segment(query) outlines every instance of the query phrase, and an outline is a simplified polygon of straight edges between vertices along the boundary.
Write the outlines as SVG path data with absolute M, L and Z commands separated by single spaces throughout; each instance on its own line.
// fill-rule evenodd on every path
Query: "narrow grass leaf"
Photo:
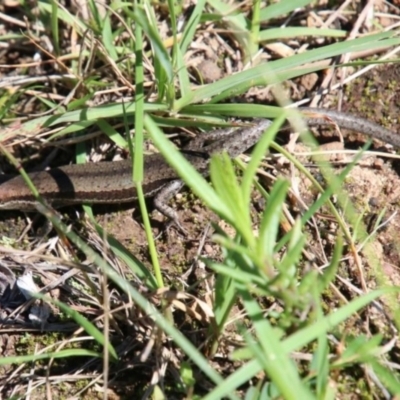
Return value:
M 86 129 L 95 124 L 95 121 L 83 121 L 81 122 L 77 122 L 70 125 L 47 138 L 47 142 L 49 142 L 62 138 L 68 134 L 72 133 L 79 132 Z
M 252 152 L 250 160 L 244 173 L 241 186 L 244 198 L 246 202 L 247 200 L 246 207 L 249 207 L 251 199 L 251 190 L 253 185 L 253 181 L 255 177 L 257 170 L 268 149 L 285 120 L 285 112 L 281 109 L 279 116 L 272 122 L 270 126 L 267 130 L 262 136 L 254 148 Z
M 93 17 L 91 21 L 92 29 L 93 29 L 98 33 L 102 32 L 103 28 L 103 21 L 99 11 L 97 7 L 97 2 L 94 0 L 89 0 L 88 3 L 91 12 Z
M 305 244 L 306 239 L 302 232 L 302 227 L 301 223 L 298 218 L 289 234 L 290 238 L 288 250 L 282 259 L 277 263 L 277 267 L 280 273 L 280 279 L 282 285 L 282 278 L 286 281 L 285 287 L 289 287 L 290 285 L 295 284 L 295 278 L 297 271 L 297 267 L 300 261 L 304 250 Z
M 310 367 L 310 374 L 315 373 L 316 381 L 316 391 L 318 399 L 324 399 L 325 397 L 326 391 L 329 385 L 329 347 L 328 341 L 326 333 L 323 333 L 317 337 L 317 347 L 312 360 Z M 317 287 L 309 289 L 314 298 L 314 302 L 317 314 L 317 319 L 323 318 L 323 311 L 321 307 L 320 294 Z
M 183 97 L 176 102 L 175 106 L 180 109 L 191 103 L 201 102 L 215 96 L 220 100 L 221 98 L 216 95 L 223 96 L 225 91 L 234 92 L 238 85 L 248 85 L 251 87 L 261 84 L 271 84 L 280 82 L 286 80 L 288 71 L 298 76 L 305 73 L 298 68 L 306 64 L 350 52 L 354 52 L 392 46 L 400 43 L 400 38 L 392 38 L 394 32 L 385 32 L 365 37 L 330 45 L 274 61 L 269 61 L 268 64 L 264 63 L 239 73 L 225 77 L 215 83 L 203 86 L 188 96 Z
M 153 290 L 157 289 L 157 283 L 149 268 L 145 265 L 139 260 L 124 246 L 116 239 L 112 235 L 105 233 L 102 227 L 95 222 L 95 227 L 100 237 L 105 238 L 111 250 L 118 258 L 120 260 L 124 262 L 132 272 L 140 281 L 143 284 L 148 288 Z
M 81 143 L 77 143 L 75 147 L 75 159 L 78 165 L 79 164 L 85 164 L 87 159 L 87 148 L 85 143 L 79 142 Z M 88 207 L 90 206 L 85 206 Z
M 214 8 L 220 14 L 224 21 L 228 21 L 230 26 L 235 28 L 239 32 L 248 32 L 247 28 L 248 24 L 245 17 L 243 13 L 240 13 L 235 4 L 228 4 L 225 2 L 217 0 L 213 0 L 212 4 L 209 5 Z
M 321 292 L 326 289 L 329 285 L 334 280 L 341 258 L 343 254 L 343 239 L 339 232 L 337 237 L 335 245 L 331 259 L 329 265 L 324 269 L 323 274 L 319 275 L 318 277 L 320 289 Z
M 374 49 L 390 47 L 396 44 L 400 43 L 400 38 L 398 38 L 394 32 L 384 32 L 343 42 L 338 42 L 333 44 L 310 50 L 301 54 L 297 54 L 293 56 L 274 61 L 274 71 L 279 72 L 290 69 L 303 66 L 304 64 L 313 62 L 339 55 L 356 51 L 360 51 L 369 49 Z M 267 65 L 271 65 L 270 61 Z
M 209 3 L 212 7 L 222 15 L 224 21 L 228 26 L 228 30 L 231 35 L 234 36 L 239 43 L 243 53 L 243 62 L 246 64 L 251 61 L 252 57 L 256 54 L 258 47 L 257 42 L 252 34 L 251 27 L 249 30 L 249 24 L 243 13 L 239 12 L 235 4 L 229 4 L 225 2 L 217 0 L 214 0 Z M 252 21 L 253 29 L 256 21 Z M 256 24 L 260 24 L 258 20 Z
M 136 39 L 135 46 L 135 51 L 137 55 L 135 61 L 136 90 L 135 97 L 136 111 L 134 116 L 135 120 L 134 122 L 135 126 L 135 139 L 133 167 L 132 172 L 133 182 L 137 185 L 143 181 L 144 165 L 143 149 L 144 123 L 143 119 L 144 113 L 144 88 L 143 84 L 144 80 L 143 51 L 143 34 L 141 26 L 142 25 L 136 24 L 135 29 L 135 35 Z M 125 112 L 125 119 L 129 118 Z
M 252 43 L 256 44 L 259 40 L 259 35 L 261 27 L 261 21 L 260 17 L 261 7 L 261 0 L 255 0 L 253 3 L 253 9 L 248 29 L 249 29 L 252 40 Z
M 58 19 L 65 23 L 66 25 L 71 27 L 78 31 L 80 35 L 88 28 L 84 22 L 82 18 L 77 18 L 77 16 L 70 13 L 66 8 L 62 7 L 60 3 L 57 3 L 58 8 L 56 14 Z M 38 1 L 37 4 L 40 12 L 45 13 L 52 14 L 52 5 L 47 2 L 43 1 Z
M 255 241 L 252 233 L 250 216 L 239 184 L 233 168 L 232 163 L 229 157 L 226 153 L 219 155 L 213 155 L 211 160 L 210 169 L 210 177 L 216 192 L 229 210 L 229 214 L 221 215 L 233 225 L 242 236 L 250 248 L 254 247 Z
M 323 63 L 318 63 L 312 64 L 303 65 L 296 68 L 285 69 L 276 74 L 271 77 L 272 73 L 266 73 L 262 75 L 258 75 L 253 79 L 251 78 L 239 81 L 233 86 L 221 91 L 210 99 L 212 100 L 206 101 L 210 104 L 217 104 L 230 98 L 233 96 L 238 96 L 245 93 L 250 89 L 258 86 L 267 87 L 271 85 L 285 82 L 291 79 L 316 72 L 326 68 Z M 238 76 L 235 73 L 234 77 Z
M 155 244 L 155 240 L 152 232 L 149 218 L 149 214 L 147 212 L 147 207 L 145 202 L 145 198 L 143 189 L 142 185 L 139 181 L 136 185 L 138 200 L 142 218 L 144 224 L 146 236 L 148 244 L 149 250 L 150 255 L 158 288 L 163 288 L 164 286 L 163 278 Z
M 15 116 L 13 110 L 10 114 L 10 110 L 16 102 L 19 97 L 22 93 L 22 90 L 12 93 L 8 90 L 7 90 L 0 92 L 0 120 L 2 120 L 8 116 Z
M 258 386 L 252 386 L 248 388 L 245 395 L 244 400 L 265 400 L 260 398 L 260 390 Z
M 57 111 L 61 112 L 65 112 L 65 108 L 54 103 L 54 102 L 40 96 L 35 96 L 36 100 L 37 99 L 47 107 L 49 109 L 53 109 L 51 110 L 57 109 Z
M 122 149 L 126 149 L 128 148 L 128 144 L 126 139 L 111 125 L 106 121 L 104 119 L 100 119 L 97 123 L 97 125 L 103 133 L 107 135 L 109 139 L 113 141 L 118 147 Z
M 268 354 L 258 343 L 258 341 L 255 341 L 253 337 L 250 335 L 249 331 L 244 330 L 242 326 L 241 333 L 247 345 L 246 348 L 251 354 L 251 358 L 257 360 L 262 367 L 265 372 L 267 372 L 267 379 L 271 379 L 274 384 L 274 377 L 269 376 L 268 371 L 269 367 L 273 362 L 271 364 L 271 359 L 269 359 Z M 278 389 L 278 395 L 281 394 Z M 276 361 L 275 356 L 273 361 Z M 286 396 L 283 398 L 287 398 Z
M 338 174 L 335 173 L 331 164 L 323 158 L 321 159 L 315 158 L 319 168 L 325 179 L 327 186 L 325 190 L 320 190 L 320 196 L 303 215 L 302 220 L 304 224 L 309 221 L 309 220 L 326 201 L 332 194 L 336 194 L 343 198 L 347 198 L 342 189 L 346 178 L 353 168 L 361 159 L 363 155 L 370 145 L 370 143 L 366 143 L 360 151 L 353 157 L 352 161 L 348 163 L 342 171 Z M 306 172 L 306 171 L 302 165 L 297 163 L 302 173 Z M 315 180 L 313 179 L 314 187 L 319 187 L 315 185 Z M 313 142 L 316 140 L 312 137 Z M 307 172 L 308 177 L 311 176 Z M 294 159 L 291 156 L 290 159 Z
M 339 368 L 361 362 L 368 362 L 374 359 L 377 355 L 381 353 L 380 345 L 382 341 L 382 336 L 380 333 L 369 338 L 364 335 L 357 336 L 353 338 L 348 338 L 345 349 L 338 360 L 335 363 L 335 367 Z
M 254 359 L 246 364 L 240 367 L 234 372 L 225 378 L 224 381 L 218 384 L 217 387 L 210 391 L 207 395 L 202 398 L 202 400 L 219 400 L 226 397 L 231 393 L 234 393 L 238 388 L 244 384 L 246 384 L 253 379 L 256 379 L 257 374 L 260 372 L 260 367 L 258 361 Z
M 346 225 L 343 220 L 341 216 L 338 212 L 335 207 L 332 203 L 329 198 L 329 193 L 326 193 L 333 182 L 335 182 L 336 177 L 332 176 L 330 180 L 330 184 L 327 190 L 324 190 L 320 184 L 306 168 L 294 157 L 286 150 L 280 146 L 273 142 L 271 145 L 272 148 L 282 154 L 286 158 L 292 162 L 297 169 L 306 176 L 319 191 L 321 193 L 320 198 L 314 203 L 320 206 L 326 202 L 337 220 L 347 239 L 351 240 L 350 234 L 347 233 Z M 302 223 L 303 225 L 314 215 L 309 213 L 309 209 L 315 207 L 313 203 L 305 213 L 302 218 Z M 276 250 L 279 251 L 287 242 L 290 236 L 286 235 L 277 243 Z M 322 196 L 323 200 L 320 200 Z M 304 218 L 306 214 L 307 218 Z
M 177 44 L 177 23 L 176 12 L 179 12 L 179 8 L 180 8 L 179 4 L 173 0 L 167 0 L 168 9 L 169 13 L 169 25 L 173 35 L 174 40 L 173 43 L 173 53 L 175 53 Z M 155 24 L 156 27 L 157 25 L 157 21 L 155 17 L 153 21 Z M 174 54 L 173 56 L 173 64 L 175 63 Z
M 87 94 L 69 102 L 67 105 L 67 110 L 70 111 L 76 110 L 78 109 L 80 110 L 85 107 L 88 102 L 94 97 L 94 94 L 91 92 Z
M 326 399 L 326 393 L 329 387 L 329 355 L 329 348 L 326 335 L 320 335 L 318 339 L 318 345 L 316 350 L 313 356 L 313 362 L 310 367 L 311 371 L 311 374 L 315 373 L 316 383 L 316 393 L 318 399 Z
M 269 5 L 263 8 L 261 12 L 261 18 L 262 22 L 266 22 L 272 19 L 285 16 L 287 14 L 299 8 L 303 8 L 304 7 L 312 2 L 312 0 L 281 0 L 281 1 Z
M 154 271 L 155 278 L 157 283 L 157 287 L 162 288 L 164 284 L 154 239 L 145 200 L 145 195 L 142 184 L 144 180 L 144 168 L 143 145 L 144 111 L 144 98 L 145 100 L 144 85 L 143 46 L 142 26 L 136 23 L 135 32 L 136 41 L 135 46 L 135 51 L 137 55 L 135 62 L 136 90 L 135 97 L 136 108 L 135 119 L 135 143 L 134 156 L 133 183 L 135 184 L 139 205 L 144 226 L 150 255 Z
M 63 22 L 67 26 L 76 30 L 79 35 L 83 35 L 85 31 L 90 28 L 85 23 L 83 18 L 80 18 L 75 15 L 70 13 L 66 8 L 62 6 L 60 2 L 56 3 L 58 4 L 57 16 L 59 20 Z M 50 7 L 50 4 L 44 1 L 37 2 L 40 12 L 44 13 L 46 12 L 50 14 L 52 11 Z M 97 28 L 93 27 L 89 29 Z
M 107 13 L 105 17 L 102 20 L 102 25 L 101 29 L 102 31 L 101 39 L 104 46 L 107 51 L 107 55 L 113 60 L 116 61 L 119 57 L 117 52 L 115 48 L 114 39 L 112 29 L 112 23 L 110 17 L 111 16 Z
M 1 357 L 0 360 L 0 365 L 20 364 L 23 363 L 31 362 L 48 359 L 53 359 L 75 357 L 77 356 L 88 357 L 102 358 L 102 354 L 93 351 L 82 349 L 69 349 L 67 350 L 63 350 L 51 353 L 46 353 L 42 354 L 21 356 Z
M 229 275 L 218 274 L 215 283 L 215 295 L 214 310 L 213 308 L 217 328 L 217 332 L 212 332 L 214 341 L 218 342 L 221 333 L 234 304 L 237 299 L 235 285 L 233 279 Z M 232 258 L 225 257 L 226 263 L 224 266 L 234 274 L 238 269 Z
M 273 186 L 269 196 L 268 204 L 264 211 L 260 225 L 259 234 L 259 239 L 257 245 L 257 254 L 259 259 L 272 264 L 274 256 L 274 250 L 277 239 L 277 235 L 279 231 L 281 215 L 289 184 L 286 180 L 278 179 Z
M 179 175 L 184 181 L 199 198 L 219 215 L 228 215 L 231 221 L 234 217 L 230 213 L 229 209 L 210 186 L 198 172 L 172 144 L 164 135 L 163 133 L 149 116 L 145 116 L 145 125 L 149 134 L 153 140 L 158 149 L 173 168 L 177 171 Z
M 376 374 L 384 386 L 390 391 L 392 395 L 400 395 L 400 382 L 398 376 L 398 374 L 394 374 L 392 369 L 384 366 L 376 361 L 372 361 L 370 364 L 373 370 Z M 389 398 L 388 393 L 386 398 Z
M 279 39 L 284 39 L 297 38 L 300 36 L 308 37 L 306 36 L 317 37 L 315 36 L 325 37 L 345 37 L 348 33 L 347 31 L 334 29 L 328 29 L 301 27 L 285 27 L 285 29 L 279 28 L 273 28 L 265 30 L 260 32 L 259 37 L 259 42 L 270 41 L 275 41 Z
M 256 351 L 252 354 L 258 361 L 268 375 L 279 389 L 282 395 L 286 399 L 313 399 L 314 397 L 308 389 L 302 382 L 293 362 L 285 351 L 281 341 L 275 330 L 271 326 L 266 318 L 264 318 L 263 313 L 258 304 L 247 290 L 244 288 L 240 290 L 247 313 L 253 324 L 256 334 L 257 341 L 262 348 L 261 352 Z M 251 341 L 247 341 L 247 345 L 254 346 Z
M 147 15 L 139 7 L 135 7 L 135 12 L 130 16 L 134 18 L 136 23 L 141 25 L 143 30 L 146 34 L 151 44 L 153 51 L 154 57 L 157 58 L 160 64 L 164 70 L 168 78 L 168 82 L 172 82 L 173 78 L 173 70 L 170 58 L 167 50 L 165 47 L 157 29 L 157 24 L 152 23 L 149 19 Z
M 19 132 L 27 132 L 28 134 L 44 127 L 51 127 L 59 124 L 64 125 L 67 123 L 78 123 L 75 127 L 79 127 L 81 123 L 96 122 L 100 119 L 113 118 L 121 117 L 125 114 L 129 116 L 134 114 L 136 110 L 136 104 L 133 102 L 123 104 L 119 103 L 111 103 L 99 106 L 77 110 L 56 115 L 41 117 L 23 123 L 19 128 Z M 168 112 L 169 108 L 166 104 L 156 103 L 144 103 L 144 112 Z M 81 129 L 84 129 L 83 124 Z
M 368 293 L 353 300 L 349 303 L 343 306 L 316 322 L 296 332 L 284 340 L 284 351 L 289 352 L 294 351 L 299 349 L 316 339 L 319 335 L 324 334 L 329 331 L 348 318 L 349 318 L 361 309 L 369 304 L 377 298 L 389 292 L 388 290 L 379 289 Z
M 214 270 L 217 274 L 222 275 L 227 278 L 232 279 L 238 283 L 247 284 L 252 284 L 261 287 L 265 285 L 265 279 L 256 275 L 253 270 L 252 274 L 250 271 L 245 271 L 237 267 L 233 268 L 231 264 L 230 266 L 224 264 L 220 264 L 208 261 L 206 264 L 210 269 Z
M 52 10 L 50 14 L 51 34 L 53 39 L 52 43 L 54 47 L 55 56 L 57 57 L 61 54 L 60 52 L 59 31 L 58 14 L 59 6 L 58 8 L 58 3 L 56 0 L 52 0 L 50 1 L 52 9 Z
M 212 238 L 215 243 L 217 243 L 223 247 L 235 253 L 235 254 L 239 254 L 246 258 L 246 256 L 249 260 L 256 261 L 254 258 L 254 251 L 250 247 L 245 244 L 239 243 L 241 242 L 234 241 L 225 235 L 219 234 L 215 234 Z
M 219 103 L 217 104 L 211 103 L 199 104 L 186 106 L 181 112 L 183 114 L 191 114 L 195 116 L 205 115 L 206 116 L 210 115 L 227 116 L 247 118 L 271 118 L 275 119 L 282 115 L 282 107 L 265 105 L 245 103 Z
M 107 340 L 107 346 L 110 354 L 114 361 L 118 360 L 118 356 L 113 346 L 108 340 L 88 319 L 78 312 L 72 309 L 65 304 L 59 301 L 46 296 L 35 293 L 34 296 L 47 302 L 55 304 L 58 307 L 67 315 L 72 318 L 96 341 L 101 345 L 104 346 Z M 105 310 L 106 312 L 111 310 Z
M 171 77 L 168 73 L 164 66 L 163 57 L 159 57 L 154 53 L 155 49 L 152 46 L 152 58 L 153 62 L 155 79 L 155 83 L 157 90 L 157 97 L 158 101 L 165 102 L 168 98 L 167 103 L 170 104 L 171 100 Z M 148 19 L 148 25 L 151 27 L 157 27 L 157 19 L 155 15 L 155 11 L 149 1 L 143 2 L 144 6 L 145 13 Z M 136 51 L 137 56 L 143 58 L 143 51 Z M 136 24 L 135 31 L 137 31 L 140 26 L 139 24 Z M 173 65 L 171 57 L 167 56 L 169 57 L 168 61 Z M 164 48 L 164 44 L 162 42 L 161 47 Z M 137 48 L 137 44 L 135 47 Z
M 160 62 L 159 58 L 154 58 L 153 64 L 155 77 L 155 82 L 157 90 L 157 101 L 161 102 L 165 101 L 165 99 L 167 96 L 167 91 L 170 84 L 167 73 Z
M 184 57 L 182 52 L 180 48 L 178 47 L 177 46 L 176 53 L 176 61 L 177 71 L 179 82 L 180 91 L 182 96 L 186 95 L 188 93 L 192 90 L 191 87 L 190 79 L 188 71 Z
M 180 52 L 185 55 L 188 47 L 193 43 L 195 34 L 196 34 L 198 28 L 198 24 L 202 16 L 207 0 L 200 0 L 197 1 L 193 10 L 186 24 L 183 32 L 182 39 L 180 45 Z

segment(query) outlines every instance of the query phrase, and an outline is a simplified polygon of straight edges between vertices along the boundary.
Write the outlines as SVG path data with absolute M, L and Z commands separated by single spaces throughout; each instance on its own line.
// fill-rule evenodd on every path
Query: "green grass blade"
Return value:
M 308 343 L 316 339 L 319 335 L 324 334 L 340 323 L 347 319 L 377 298 L 388 292 L 388 290 L 379 289 L 368 293 L 353 300 L 347 304 L 341 307 L 333 313 L 328 315 L 317 322 L 293 334 L 285 340 L 285 351 L 294 351 L 304 346 Z
M 145 125 L 150 136 L 159 150 L 168 162 L 177 171 L 179 175 L 192 190 L 195 194 L 214 210 L 217 214 L 229 216 L 230 220 L 234 220 L 234 216 L 230 214 L 229 208 L 221 201 L 219 197 L 201 175 L 197 171 L 172 144 L 164 135 L 149 116 L 145 116 Z
M 261 161 L 265 156 L 272 142 L 275 138 L 278 132 L 285 120 L 285 112 L 281 111 L 279 116 L 275 118 L 271 125 L 263 135 L 256 145 L 252 153 L 251 158 L 245 171 L 243 175 L 242 185 L 243 196 L 248 202 L 246 206 L 249 207 L 250 203 L 251 195 L 251 191 L 256 173 Z
M 194 39 L 198 25 L 200 19 L 201 19 L 207 0 L 197 0 L 193 10 L 187 22 L 183 32 L 181 41 L 180 48 L 182 54 L 186 54 L 188 48 L 192 43 Z
M 107 346 L 111 356 L 114 361 L 118 360 L 118 356 L 115 349 L 105 336 L 86 318 L 83 315 L 67 306 L 67 305 L 57 300 L 50 298 L 46 296 L 42 296 L 36 293 L 35 296 L 49 303 L 53 303 L 63 311 L 67 315 L 72 318 L 95 340 L 101 345 L 104 346 L 106 341 L 108 342 Z
M 243 288 L 241 292 L 245 307 L 249 317 L 253 322 L 256 333 L 257 341 L 261 347 L 255 345 L 250 348 L 253 354 L 270 378 L 279 389 L 281 394 L 284 398 L 289 400 L 306 399 L 313 399 L 315 398 L 306 386 L 302 383 L 294 364 L 287 353 L 285 351 L 281 341 L 275 330 L 272 328 L 267 319 L 263 318 L 263 313 L 257 303 L 247 289 Z M 258 351 L 259 347 L 263 351 Z M 248 345 L 252 342 L 247 341 Z
M 114 40 L 114 36 L 112 30 L 112 23 L 110 17 L 110 16 L 107 12 L 107 14 L 103 20 L 102 25 L 102 33 L 101 38 L 105 48 L 107 51 L 107 55 L 115 61 L 119 58 L 118 54 L 115 48 Z
M 226 95 L 237 92 L 237 85 L 252 87 L 258 85 L 264 85 L 278 83 L 283 81 L 289 77 L 304 75 L 302 70 L 297 68 L 313 62 L 350 52 L 355 52 L 393 46 L 400 43 L 400 38 L 394 38 L 394 32 L 385 32 L 344 42 L 336 43 L 279 60 L 268 62 L 230 76 L 223 78 L 217 82 L 204 86 L 192 93 L 178 100 L 175 105 L 179 109 L 184 107 L 191 103 L 198 103 L 215 96 L 219 100 L 225 96 L 224 92 L 228 92 Z M 289 71 L 292 75 L 288 75 Z
M 154 290 L 158 287 L 157 282 L 155 278 L 151 273 L 148 267 L 141 262 L 125 247 L 116 239 L 112 236 L 104 232 L 103 228 L 96 223 L 95 227 L 100 237 L 105 238 L 112 252 L 117 256 L 119 260 L 123 261 L 129 268 L 136 277 L 148 288 Z
M 60 51 L 59 33 L 58 12 L 59 8 L 56 0 L 51 0 L 50 2 L 52 10 L 50 14 L 51 24 L 51 32 L 53 40 L 52 45 L 53 43 L 55 55 L 58 56 L 61 54 Z
M 312 2 L 312 0 L 280 0 L 279 2 L 272 4 L 268 5 L 267 7 L 263 8 L 260 14 L 262 22 L 267 22 L 272 19 L 276 18 L 280 18 L 284 15 L 289 13 L 299 8 L 303 8 Z
M 274 256 L 274 251 L 278 232 L 280 228 L 280 222 L 282 209 L 289 185 L 287 181 L 282 179 L 275 181 L 269 197 L 268 204 L 263 214 L 260 226 L 259 238 L 257 248 L 257 252 L 259 259 L 264 260 L 268 263 L 272 263 Z
M 157 29 L 156 25 L 150 23 L 150 22 L 146 15 L 140 7 L 136 7 L 134 12 L 131 16 L 137 24 L 140 24 L 143 30 L 146 34 L 151 43 L 153 50 L 154 57 L 156 57 L 160 63 L 165 72 L 169 82 L 173 82 L 173 69 L 170 57 L 165 47 Z
M 228 26 L 230 32 L 240 44 L 244 57 L 243 61 L 245 64 L 251 61 L 252 58 L 256 53 L 258 49 L 258 45 L 251 30 L 249 28 L 249 23 L 243 14 L 238 11 L 235 4 L 229 4 L 223 1 L 215 0 L 209 3 L 215 10 L 223 16 L 223 20 Z M 252 21 L 252 28 L 256 30 L 255 25 L 259 25 L 259 22 Z
M 239 184 L 230 159 L 226 153 L 219 155 L 214 155 L 211 160 L 210 169 L 210 175 L 213 186 L 220 199 L 229 210 L 229 214 L 225 214 L 221 215 L 231 224 L 235 227 L 240 234 L 247 245 L 251 248 L 253 248 L 255 244 L 254 237 L 251 228 L 251 221 L 247 205 L 248 201 L 243 197 L 243 193 Z
M 1 357 L 0 360 L 0 365 L 20 364 L 23 363 L 31 362 L 48 359 L 52 359 L 72 357 L 80 356 L 85 357 L 90 357 L 101 358 L 102 354 L 93 351 L 82 349 L 70 349 L 58 351 L 51 353 L 40 354 L 34 355 L 21 356 Z
M 279 28 L 273 28 L 261 31 L 258 38 L 260 42 L 294 38 L 301 36 L 308 37 L 306 36 L 316 37 L 314 36 L 329 37 L 346 37 L 348 33 L 347 31 L 332 29 L 325 28 L 325 29 L 318 28 L 298 27 L 292 27 L 283 29 Z

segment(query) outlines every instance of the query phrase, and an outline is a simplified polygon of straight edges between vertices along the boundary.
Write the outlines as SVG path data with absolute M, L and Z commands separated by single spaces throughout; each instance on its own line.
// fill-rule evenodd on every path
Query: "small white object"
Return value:
M 32 324 L 36 326 L 40 326 L 42 330 L 43 328 L 47 322 L 48 318 L 50 315 L 51 311 L 50 306 L 45 303 L 41 302 L 37 304 L 35 304 L 31 307 L 30 312 L 28 317 Z
M 33 280 L 32 273 L 30 270 L 29 272 L 25 274 L 18 278 L 16 283 L 18 287 L 24 296 L 26 300 L 31 300 L 34 295 L 34 294 L 39 292 L 39 291 Z
M 32 306 L 28 317 L 34 326 L 39 326 L 43 329 L 51 312 L 50 306 L 41 300 L 37 299 Z M 32 273 L 33 272 L 29 271 L 17 279 L 16 283 L 21 292 L 24 296 L 26 300 L 30 300 L 35 297 L 34 295 L 40 292 L 33 280 Z
M 41 53 L 37 52 L 36 52 L 33 57 L 34 62 L 38 62 L 42 61 Z

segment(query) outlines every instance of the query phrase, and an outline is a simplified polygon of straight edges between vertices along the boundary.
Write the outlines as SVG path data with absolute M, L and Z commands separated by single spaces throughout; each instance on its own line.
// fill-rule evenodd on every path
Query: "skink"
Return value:
M 132 181 L 132 164 L 130 160 L 105 162 L 80 165 L 70 165 L 41 172 L 29 173 L 30 177 L 43 197 L 55 207 L 84 203 L 97 203 L 108 204 L 133 202 L 137 196 Z M 196 145 L 182 150 L 182 154 L 200 173 L 207 174 L 209 159 L 212 154 L 226 151 L 233 158 L 239 155 L 255 144 L 271 123 L 270 119 L 262 119 L 247 127 L 238 129 L 229 134 L 227 130 L 220 130 L 212 133 L 215 140 L 210 144 L 204 145 L 199 141 L 200 145 Z M 335 124 L 339 127 L 362 133 L 400 148 L 400 136 L 381 126 L 356 116 L 340 112 L 314 108 L 300 108 L 309 126 Z M 168 207 L 163 205 L 174 190 L 169 189 L 172 183 L 176 186 L 178 178 L 175 171 L 166 163 L 161 155 L 155 154 L 146 157 L 144 166 L 145 178 L 143 189 L 146 196 L 156 196 L 155 204 L 158 209 L 170 218 L 175 219 L 175 213 Z M 15 176 L 0 176 L 0 209 L 17 209 L 26 211 L 35 210 L 35 199 L 20 175 Z M 207 141 L 210 135 L 206 135 Z

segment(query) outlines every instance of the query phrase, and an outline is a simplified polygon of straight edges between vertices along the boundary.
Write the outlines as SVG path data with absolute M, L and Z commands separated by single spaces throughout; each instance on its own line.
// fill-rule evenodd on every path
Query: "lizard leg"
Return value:
M 172 181 L 161 189 L 154 198 L 154 204 L 155 208 L 168 218 L 177 226 L 180 231 L 186 235 L 187 233 L 183 227 L 180 222 L 177 214 L 175 210 L 167 204 L 170 199 L 180 191 L 184 184 L 182 180 L 177 179 Z

